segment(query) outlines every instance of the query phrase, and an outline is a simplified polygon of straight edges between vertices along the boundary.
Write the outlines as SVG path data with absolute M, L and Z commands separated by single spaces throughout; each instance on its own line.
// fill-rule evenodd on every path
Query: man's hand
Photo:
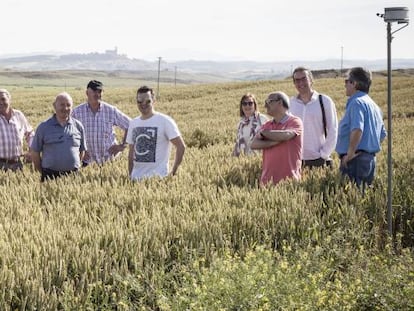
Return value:
M 88 151 L 85 151 L 84 155 L 82 159 L 82 161 L 88 162 L 90 159 L 90 155 Z
M 117 144 L 119 145 L 114 144 L 116 145 L 112 145 L 109 149 L 109 153 L 113 156 L 114 156 L 120 152 L 121 152 L 125 149 L 126 145 L 122 144 Z
M 30 151 L 28 152 L 23 155 L 24 162 L 27 163 L 31 163 L 32 161 L 32 159 Z
M 347 165 L 349 161 L 350 161 L 359 155 L 359 153 L 354 153 L 352 154 L 347 154 L 342 157 L 341 162 L 341 166 L 347 168 Z

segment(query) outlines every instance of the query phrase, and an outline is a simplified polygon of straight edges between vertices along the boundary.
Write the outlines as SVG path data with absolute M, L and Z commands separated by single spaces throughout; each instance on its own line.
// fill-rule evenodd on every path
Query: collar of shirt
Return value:
M 361 91 L 357 91 L 356 93 L 349 97 L 347 101 L 346 108 L 348 108 L 349 104 L 353 101 L 358 98 L 366 95 L 367 93 Z
M 60 124 L 57 119 L 56 116 L 56 114 L 53 114 L 52 120 L 53 120 L 54 125 L 60 125 Z M 71 124 L 73 122 L 71 117 L 70 116 L 67 122 L 67 124 Z
M 99 101 L 99 104 L 97 109 L 96 112 L 101 110 L 102 105 L 103 107 L 103 102 L 101 101 Z M 89 102 L 88 103 L 87 101 L 87 106 L 88 110 L 89 110 L 93 112 L 95 111 L 91 108 L 91 106 Z
M 319 93 L 317 91 L 313 90 L 311 97 L 309 101 L 308 103 L 307 101 L 307 104 L 316 100 L 318 100 Z M 301 98 L 300 99 L 300 94 L 296 94 L 298 95 L 296 97 L 292 97 L 294 98 L 300 103 L 304 105 L 305 104 Z
M 10 108 L 10 121 L 12 119 L 15 114 L 15 113 L 14 109 Z M 7 120 L 6 116 L 5 116 L 2 114 L 0 114 L 0 117 L 2 117 Z
M 286 123 L 290 116 L 290 115 L 288 112 L 281 120 L 277 122 L 273 119 L 273 122 L 277 124 L 277 123 L 282 124 Z

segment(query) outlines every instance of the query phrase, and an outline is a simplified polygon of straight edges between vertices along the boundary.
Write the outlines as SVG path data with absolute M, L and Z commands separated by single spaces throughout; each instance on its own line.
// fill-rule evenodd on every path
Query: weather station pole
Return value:
M 388 168 L 387 185 L 387 214 L 388 230 L 391 237 L 393 236 L 393 225 L 392 186 L 392 131 L 392 83 L 391 49 L 392 35 L 398 31 L 408 26 L 409 21 L 408 14 L 408 7 L 391 7 L 389 8 L 385 8 L 384 14 L 377 13 L 377 16 L 382 17 L 387 24 L 387 83 L 387 104 L 388 132 L 387 137 L 388 143 L 387 164 Z M 392 32 L 391 29 L 391 24 L 394 23 L 405 25 Z

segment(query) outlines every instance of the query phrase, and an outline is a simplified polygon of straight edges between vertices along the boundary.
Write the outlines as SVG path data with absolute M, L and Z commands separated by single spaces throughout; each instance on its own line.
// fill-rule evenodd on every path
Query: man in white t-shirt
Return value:
M 141 86 L 137 92 L 137 105 L 141 115 L 131 120 L 128 131 L 126 141 L 129 145 L 128 167 L 131 180 L 138 180 L 155 176 L 164 177 L 170 174 L 175 175 L 182 161 L 185 150 L 185 145 L 180 132 L 174 120 L 170 117 L 154 110 L 155 97 L 152 89 L 146 86 Z M 169 162 L 171 147 L 171 142 L 175 147 L 176 151 L 174 164 L 171 171 L 169 171 Z
M 304 167 L 311 167 L 331 166 L 331 155 L 335 148 L 337 139 L 338 127 L 336 108 L 334 103 L 329 96 L 320 94 L 312 88 L 313 80 L 312 72 L 308 69 L 304 67 L 297 67 L 293 72 L 292 76 L 294 84 L 298 92 L 298 94 L 290 99 L 290 112 L 294 115 L 298 116 L 303 121 L 303 148 L 302 163 Z

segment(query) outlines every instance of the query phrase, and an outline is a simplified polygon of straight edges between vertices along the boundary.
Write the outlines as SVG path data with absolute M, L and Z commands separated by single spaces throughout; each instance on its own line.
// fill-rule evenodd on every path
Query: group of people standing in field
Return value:
M 53 104 L 55 113 L 34 131 L 22 112 L 11 107 L 11 95 L 6 89 L 0 89 L 0 169 L 16 171 L 23 168 L 22 159 L 33 164 L 36 170 L 40 172 L 42 181 L 73 173 L 84 167 L 94 163 L 100 165 L 115 158 L 128 147 L 128 172 L 131 179 L 136 180 L 156 176 L 175 175 L 183 159 L 186 147 L 176 122 L 170 117 L 153 109 L 156 102 L 153 90 L 146 86 L 139 87 L 136 94 L 136 101 L 140 115 L 132 120 L 123 112 L 102 100 L 103 83 L 92 79 L 86 86 L 87 101 L 74 108 L 72 97 L 66 92 L 58 94 Z M 260 113 L 255 96 L 250 93 L 243 95 L 240 102 L 240 121 L 238 125 L 236 141 L 233 151 L 234 156 L 254 154 L 261 149 L 263 160 L 260 184 L 277 183 L 286 178 L 300 179 L 302 167 L 332 167 L 332 154 L 335 149 L 339 156 L 341 173 L 360 185 L 372 184 L 375 172 L 376 153 L 380 151 L 380 145 L 386 134 L 381 110 L 368 95 L 372 79 L 370 71 L 360 67 L 351 68 L 346 75 L 345 88 L 348 99 L 344 116 L 338 125 L 335 105 L 331 98 L 314 90 L 312 72 L 303 66 L 293 70 L 292 78 L 298 94 L 290 98 L 282 91 L 270 93 L 265 101 L 267 116 Z M 175 158 L 171 171 L 169 165 L 171 145 L 175 146 Z M 120 144 L 116 138 L 115 126 L 124 132 Z M 29 152 L 23 153 L 24 139 L 30 148 Z
M 287 178 L 300 179 L 302 168 L 327 167 L 332 167 L 332 153 L 336 150 L 340 159 L 340 171 L 343 176 L 347 176 L 359 186 L 371 185 L 374 178 L 376 163 L 376 155 L 380 150 L 380 145 L 386 136 L 381 109 L 368 95 L 372 80 L 371 72 L 361 67 L 352 68 L 347 72 L 345 80 L 345 91 L 348 98 L 344 115 L 338 125 L 335 104 L 329 96 L 319 93 L 312 88 L 313 80 L 312 72 L 304 67 L 298 67 L 293 71 L 292 79 L 298 93 L 290 98 L 285 93 L 280 91 L 270 93 L 265 101 L 266 112 L 272 119 L 268 120 L 266 116 L 259 112 L 258 104 L 254 95 L 250 93 L 243 95 L 240 102 L 240 121 L 238 126 L 235 146 L 233 152 L 234 156 L 255 154 L 257 149 L 262 150 L 262 165 L 261 184 L 276 183 Z
M 182 161 L 185 150 L 185 145 L 180 132 L 174 120 L 165 114 L 155 111 L 155 97 L 152 89 L 146 86 L 140 87 L 137 91 L 136 100 L 140 116 L 132 120 L 117 108 L 107 103 L 102 100 L 103 83 L 92 79 L 87 85 L 86 91 L 87 101 L 73 109 L 73 99 L 68 93 L 64 92 L 57 95 L 53 104 L 55 113 L 48 119 L 39 124 L 35 132 L 22 112 L 11 107 L 11 95 L 6 89 L 0 89 L 0 167 L 4 170 L 17 171 L 23 169 L 23 161 L 32 162 L 36 170 L 40 172 L 42 182 L 48 179 L 53 179 L 76 172 L 81 168 L 95 163 L 101 166 L 104 162 L 114 159 L 129 146 L 128 163 L 128 168 L 131 179 L 136 180 L 153 176 L 165 177 L 169 174 L 175 175 Z M 170 142 L 174 145 L 176 149 L 174 164 L 170 172 L 168 165 L 170 154 Z M 115 131 L 115 126 L 124 132 L 122 141 L 118 143 Z M 30 148 L 29 152 L 23 153 L 23 143 L 24 139 Z

